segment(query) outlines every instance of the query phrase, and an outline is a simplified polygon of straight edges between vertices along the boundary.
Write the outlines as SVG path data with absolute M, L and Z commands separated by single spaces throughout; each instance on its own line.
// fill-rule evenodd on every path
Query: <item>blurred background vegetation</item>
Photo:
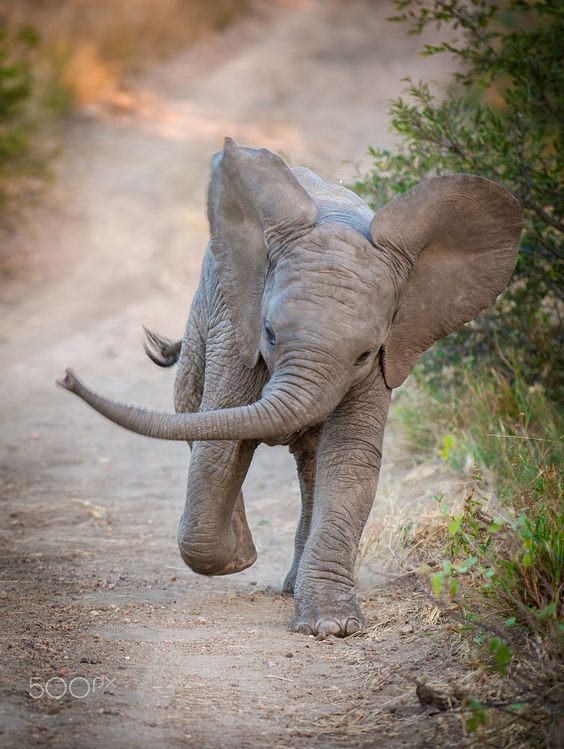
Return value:
M 224 27 L 246 8 L 248 0 L 97 0 L 0 0 L 0 223 L 5 226 L 9 218 L 42 183 L 48 174 L 49 156 L 57 149 L 58 139 L 50 136 L 62 116 L 70 114 L 75 108 L 98 102 L 109 102 L 116 106 L 128 102 L 123 85 L 127 76 L 140 70 L 144 65 L 191 43 L 210 30 Z
M 418 456 L 439 455 L 461 473 L 472 476 L 472 492 L 460 507 L 447 495 L 437 496 L 443 521 L 442 563 L 433 574 L 433 591 L 454 601 L 464 614 L 463 630 L 500 673 L 512 675 L 515 690 L 530 704 L 531 695 L 556 695 L 563 629 L 564 513 L 562 494 L 562 407 L 564 363 L 562 359 L 564 172 L 564 4 L 556 0 L 396 0 L 396 22 L 404 24 L 407 32 L 415 34 L 434 26 L 445 41 L 424 47 L 424 55 L 450 55 L 454 71 L 447 95 L 436 95 L 428 82 L 408 80 L 405 95 L 391 103 L 389 120 L 398 138 L 397 150 L 370 149 L 374 167 L 354 187 L 377 209 L 427 176 L 468 171 L 500 182 L 517 196 L 524 210 L 524 228 L 516 270 L 506 292 L 481 317 L 436 344 L 423 358 L 410 385 L 399 392 L 394 411 Z M 485 721 L 485 714 L 477 701 L 471 724 L 475 729 Z

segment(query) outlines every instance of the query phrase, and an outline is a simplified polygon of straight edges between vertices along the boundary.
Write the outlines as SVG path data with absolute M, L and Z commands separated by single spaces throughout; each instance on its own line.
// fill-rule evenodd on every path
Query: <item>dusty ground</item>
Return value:
M 231 578 L 200 578 L 181 564 L 174 535 L 182 507 L 188 451 L 182 444 L 153 442 L 121 431 L 54 387 L 54 381 L 70 363 L 92 384 L 119 398 L 170 409 L 173 372 L 156 370 L 139 346 L 142 322 L 171 336 L 180 335 L 198 275 L 207 229 L 204 207 L 209 158 L 227 134 L 246 145 L 265 145 L 332 177 L 349 178 L 368 145 L 387 145 L 386 104 L 401 88 L 401 76 L 445 77 L 435 61 L 417 57 L 417 42 L 385 21 L 390 5 L 362 0 L 259 2 L 253 15 L 136 81 L 111 110 L 94 108 L 78 117 L 69 130 L 57 185 L 14 242 L 34 259 L 29 274 L 3 288 L 1 339 L 2 383 L 1 532 L 1 683 L 0 742 L 3 747 L 239 747 L 442 746 L 459 740 L 458 723 L 421 708 L 415 695 L 414 676 L 446 671 L 450 645 L 415 576 L 391 580 L 366 563 L 359 573 L 371 630 L 359 637 L 321 642 L 287 631 L 292 602 L 278 592 L 290 562 L 298 507 L 298 488 L 291 458 L 284 449 L 264 448 L 258 452 L 246 484 L 247 514 L 260 555 L 254 567 Z M 423 474 L 404 451 L 391 424 L 376 514 L 408 500 L 425 503 L 446 478 L 432 468 Z M 57 699 L 64 687 L 74 692 Z

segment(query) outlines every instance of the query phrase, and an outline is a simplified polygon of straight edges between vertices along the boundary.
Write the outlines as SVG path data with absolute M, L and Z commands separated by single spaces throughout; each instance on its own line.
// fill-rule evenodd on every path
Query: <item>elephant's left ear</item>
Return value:
M 422 354 L 436 341 L 472 319 L 495 300 L 508 283 L 515 266 L 522 223 L 522 211 L 516 198 L 498 183 L 474 175 L 458 174 L 433 178 L 421 183 L 387 205 L 376 214 L 371 225 L 371 234 L 374 244 L 394 253 L 404 267 L 411 266 L 390 331 L 382 349 L 385 381 L 390 388 L 400 386 Z

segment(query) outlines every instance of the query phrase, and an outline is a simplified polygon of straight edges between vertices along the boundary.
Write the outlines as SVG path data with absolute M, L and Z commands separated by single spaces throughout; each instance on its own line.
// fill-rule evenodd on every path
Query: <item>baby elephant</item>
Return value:
M 179 361 L 174 393 L 176 413 L 161 413 L 114 402 L 90 390 L 69 370 L 59 384 L 123 427 L 152 438 L 189 441 L 192 449 L 185 508 L 179 523 L 178 540 L 182 559 L 196 572 L 207 575 L 233 574 L 254 564 L 256 552 L 246 518 L 241 487 L 258 443 L 288 445 L 296 460 L 302 495 L 301 515 L 296 534 L 294 559 L 283 589 L 294 594 L 295 606 L 291 627 L 304 634 L 346 636 L 362 627 L 363 619 L 354 591 L 354 568 L 359 540 L 375 495 L 381 459 L 382 438 L 392 390 L 401 384 L 424 351 L 489 306 L 506 286 L 515 265 L 522 214 L 517 200 L 496 182 L 464 173 L 427 179 L 374 214 L 361 199 L 341 185 L 327 182 L 306 168 L 290 168 L 270 150 L 243 148 L 226 138 L 223 150 L 214 156 L 207 203 L 211 236 L 204 258 L 201 278 L 182 342 L 174 343 L 149 333 L 147 349 L 152 359 L 164 367 Z

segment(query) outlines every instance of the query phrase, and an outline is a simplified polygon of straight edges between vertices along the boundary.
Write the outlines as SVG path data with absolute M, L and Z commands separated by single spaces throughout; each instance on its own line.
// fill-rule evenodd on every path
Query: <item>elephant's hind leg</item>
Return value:
M 180 412 L 194 412 L 198 410 L 203 399 L 206 346 L 205 337 L 206 321 L 202 301 L 202 292 L 199 287 L 196 293 L 179 354 L 178 368 L 174 388 L 175 411 Z
M 314 497 L 317 447 L 318 443 L 318 432 L 314 434 L 307 434 L 296 442 L 290 449 L 296 462 L 301 494 L 301 508 L 300 517 L 296 531 L 295 537 L 294 556 L 291 568 L 284 581 L 283 592 L 288 593 L 293 593 L 297 574 L 306 542 L 310 532 Z

